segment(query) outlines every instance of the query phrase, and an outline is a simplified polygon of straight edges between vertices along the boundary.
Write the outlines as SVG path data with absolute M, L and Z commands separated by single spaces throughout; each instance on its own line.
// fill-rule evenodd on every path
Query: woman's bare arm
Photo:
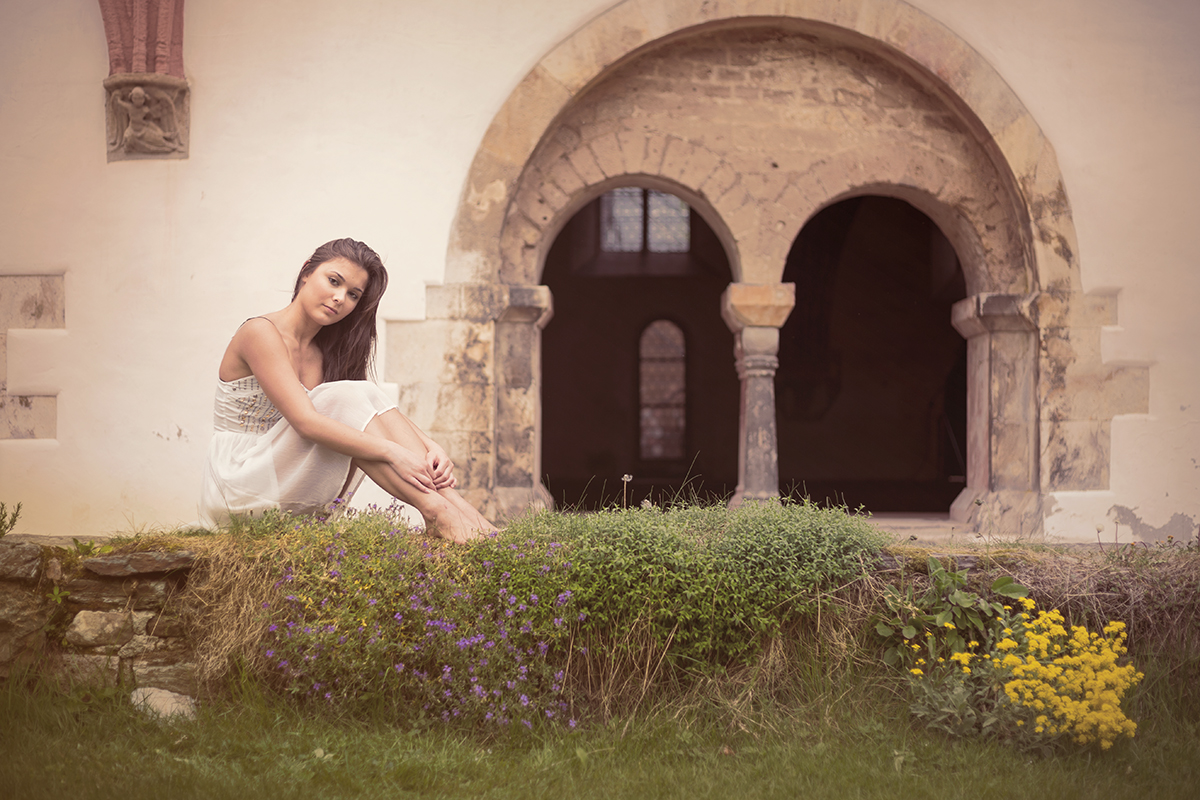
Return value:
M 387 439 L 371 435 L 323 415 L 315 409 L 291 362 L 286 344 L 275 325 L 266 319 L 256 318 L 248 321 L 238 330 L 230 344 L 231 354 L 237 357 L 257 379 L 263 391 L 296 432 L 302 437 L 353 458 L 392 464 L 404 479 L 423 492 L 435 490 L 434 478 L 429 474 L 424 454 L 417 454 Z

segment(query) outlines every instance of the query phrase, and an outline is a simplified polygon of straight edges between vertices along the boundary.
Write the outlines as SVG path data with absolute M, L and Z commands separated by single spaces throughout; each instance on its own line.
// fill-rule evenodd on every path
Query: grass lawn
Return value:
M 0 691 L 0 796 L 15 798 L 276 798 L 305 797 L 694 798 L 1058 798 L 1196 798 L 1200 783 L 1200 741 L 1196 724 L 1174 723 L 1167 729 L 1144 725 L 1134 740 L 1120 742 L 1110 750 L 1044 758 L 976 740 L 951 740 L 912 728 L 903 705 L 893 700 L 874 706 L 859 692 L 852 708 L 809 710 L 801 715 L 768 712 L 763 730 L 728 732 L 694 717 L 680 721 L 664 713 L 541 739 L 528 734 L 483 744 L 436 730 L 403 731 L 384 725 L 310 716 L 260 696 L 205 705 L 195 721 L 160 721 L 133 709 L 119 696 L 30 692 L 10 685 Z

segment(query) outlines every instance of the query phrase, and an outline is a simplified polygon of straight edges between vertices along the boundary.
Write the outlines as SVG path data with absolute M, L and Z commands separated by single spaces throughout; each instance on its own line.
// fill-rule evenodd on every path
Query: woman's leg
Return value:
M 461 541 L 476 536 L 481 532 L 493 531 L 497 528 L 472 506 L 453 488 L 423 493 L 404 480 L 387 464 L 356 460 L 355 464 L 390 494 L 417 508 L 426 521 L 427 527 L 445 538 Z M 364 430 L 368 433 L 388 439 L 422 456 L 428 453 L 424 443 L 408 421 L 399 411 L 393 409 L 375 416 Z
M 356 459 L 352 463 L 354 467 L 360 469 L 392 496 L 416 508 L 424 520 L 427 529 L 430 533 L 457 543 L 462 543 L 479 536 L 482 530 L 492 530 L 492 528 L 480 529 L 473 518 L 465 514 L 440 491 L 422 492 L 406 481 L 388 464 L 383 462 L 364 461 Z

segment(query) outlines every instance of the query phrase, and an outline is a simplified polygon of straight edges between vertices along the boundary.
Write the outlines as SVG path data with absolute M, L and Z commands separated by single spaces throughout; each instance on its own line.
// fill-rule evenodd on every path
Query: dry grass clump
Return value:
M 266 668 L 260 645 L 270 623 L 266 609 L 277 603 L 283 593 L 279 583 L 282 551 L 278 545 L 260 543 L 256 546 L 224 534 L 213 538 L 193 569 L 181 601 L 183 619 L 194 649 L 198 679 L 202 684 L 211 685 L 223 679 L 234 664 L 243 664 L 252 675 Z
M 1071 622 L 1097 628 L 1112 619 L 1126 622 L 1131 653 L 1141 661 L 1149 659 L 1170 671 L 1186 668 L 1197 670 L 1200 665 L 1200 551 L 1195 549 L 1130 547 L 1114 551 L 1096 551 L 1041 559 L 1013 572 L 1014 578 L 1030 587 L 1032 596 L 1042 607 L 1059 609 Z

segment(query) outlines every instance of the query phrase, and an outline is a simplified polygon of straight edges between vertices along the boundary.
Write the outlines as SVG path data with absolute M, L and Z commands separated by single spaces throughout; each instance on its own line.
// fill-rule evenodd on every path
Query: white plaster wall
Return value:
M 200 470 L 209 435 L 215 367 L 228 336 L 244 318 L 285 305 L 296 269 L 315 245 L 339 235 L 363 239 L 382 252 L 393 279 L 384 310 L 389 318 L 420 318 L 425 284 L 442 280 L 449 230 L 465 175 L 486 126 L 517 82 L 551 47 L 612 3 L 593 0 L 352 0 L 191 0 L 186 6 L 184 62 L 193 95 L 189 160 L 105 162 L 102 81 L 108 71 L 103 30 L 96 0 L 0 2 L 0 273 L 63 272 L 66 276 L 66 332 L 26 331 L 9 336 L 9 390 L 25 386 L 59 393 L 56 441 L 0 441 L 0 501 L 26 504 L 19 531 L 75 536 L 193 520 Z M 1120 328 L 1106 333 L 1104 356 L 1116 361 L 1152 364 L 1150 414 L 1114 420 L 1111 491 L 1058 495 L 1050 532 L 1086 539 L 1102 524 L 1112 536 L 1112 505 L 1130 507 L 1151 528 L 1179 513 L 1200 517 L 1200 404 L 1196 397 L 1200 334 L 1200 235 L 1194 222 L 1200 178 L 1200 62 L 1187 38 L 1200 28 L 1200 5 L 1188 0 L 1008 0 L 1004 3 L 914 0 L 986 56 L 1022 99 L 1056 148 L 1075 214 L 1085 290 L 1119 289 Z

